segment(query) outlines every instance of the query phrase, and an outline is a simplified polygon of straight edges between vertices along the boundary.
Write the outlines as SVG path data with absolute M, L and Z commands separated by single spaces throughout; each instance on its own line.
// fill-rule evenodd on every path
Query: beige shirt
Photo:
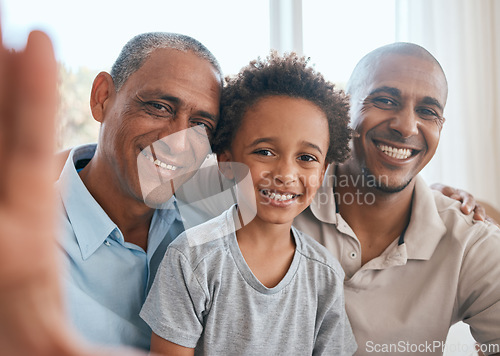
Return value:
M 402 239 L 396 239 L 381 255 L 362 266 L 360 244 L 354 232 L 336 210 L 331 179 L 326 179 L 313 204 L 296 219 L 294 225 L 323 244 L 340 262 L 346 273 L 345 288 L 346 309 L 358 344 L 357 355 L 380 354 L 442 354 L 449 327 L 460 319 L 470 325 L 472 334 L 478 342 L 500 345 L 500 230 L 492 224 L 472 221 L 472 215 L 466 216 L 461 213 L 459 203 L 429 189 L 421 177 L 417 176 L 410 223 Z

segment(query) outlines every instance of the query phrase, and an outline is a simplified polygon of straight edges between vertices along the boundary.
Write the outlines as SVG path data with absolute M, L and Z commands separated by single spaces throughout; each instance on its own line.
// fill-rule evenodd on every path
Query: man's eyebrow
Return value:
M 208 112 L 204 111 L 200 111 L 196 113 L 200 116 L 215 122 L 217 119 L 217 115 L 214 115 Z
M 145 91 L 139 95 L 141 96 L 145 95 L 159 98 L 159 99 L 171 102 L 177 104 L 182 104 L 182 100 L 178 97 L 166 94 L 164 92 L 157 90 L 153 90 L 149 91 Z M 216 122 L 218 114 L 213 114 L 203 110 L 196 112 L 197 115 Z
M 371 91 L 369 95 L 374 95 L 380 93 L 386 93 L 398 98 L 402 97 L 401 96 L 401 91 L 398 89 L 394 87 L 384 86 L 376 88 L 372 91 Z
M 437 99 L 427 96 L 423 98 L 422 103 L 428 105 L 436 106 L 438 108 L 442 111 L 443 110 L 443 106 Z

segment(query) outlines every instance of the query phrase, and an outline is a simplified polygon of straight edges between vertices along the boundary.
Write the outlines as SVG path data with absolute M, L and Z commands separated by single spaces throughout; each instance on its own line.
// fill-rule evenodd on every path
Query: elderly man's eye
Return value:
M 168 105 L 157 102 L 150 102 L 146 104 L 153 112 L 153 113 L 165 115 L 166 114 L 173 114 L 173 108 Z

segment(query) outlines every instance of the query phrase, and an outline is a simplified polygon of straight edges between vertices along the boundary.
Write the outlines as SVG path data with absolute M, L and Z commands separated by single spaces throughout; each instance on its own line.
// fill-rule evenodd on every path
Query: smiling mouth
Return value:
M 282 202 L 290 201 L 297 198 L 300 194 L 285 193 L 273 192 L 269 190 L 263 189 L 259 191 L 261 192 L 261 194 L 269 198 L 269 199 L 277 201 Z
M 377 143 L 376 146 L 381 152 L 388 156 L 399 160 L 403 160 L 407 159 L 417 152 L 419 152 L 415 150 L 406 148 L 399 148 L 391 146 L 384 144 Z
M 151 162 L 156 166 L 163 169 L 171 171 L 174 171 L 178 169 L 180 167 L 173 165 L 169 164 L 153 157 L 147 154 L 148 153 L 144 151 L 146 150 L 142 150 L 141 153 Z

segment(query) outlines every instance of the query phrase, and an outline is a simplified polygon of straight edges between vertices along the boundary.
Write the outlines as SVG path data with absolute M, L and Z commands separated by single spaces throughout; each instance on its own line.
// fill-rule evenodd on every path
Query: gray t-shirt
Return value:
M 234 206 L 221 215 L 180 235 L 169 247 L 157 273 L 155 280 L 140 315 L 160 337 L 185 347 L 194 348 L 197 355 L 352 355 L 357 347 L 345 310 L 343 288 L 344 273 L 337 260 L 322 246 L 311 238 L 292 227 L 296 249 L 290 268 L 278 285 L 272 288 L 265 287 L 253 274 L 243 258 L 236 239 L 234 219 L 237 210 Z

